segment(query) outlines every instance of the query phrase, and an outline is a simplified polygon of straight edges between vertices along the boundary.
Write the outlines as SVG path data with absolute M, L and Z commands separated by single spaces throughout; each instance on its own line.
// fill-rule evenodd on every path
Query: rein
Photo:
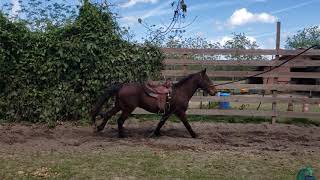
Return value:
M 245 80 L 247 80 L 254 77 L 264 74 L 265 74 L 274 70 L 275 69 L 276 69 L 282 66 L 292 60 L 303 54 L 313 48 L 318 47 L 320 48 L 320 45 L 314 45 L 308 48 L 296 55 L 290 58 L 278 65 L 273 67 L 268 70 L 261 72 L 251 76 L 237 80 L 232 81 L 224 83 L 213 85 L 209 86 L 212 87 L 214 87 L 224 85 L 231 84 Z

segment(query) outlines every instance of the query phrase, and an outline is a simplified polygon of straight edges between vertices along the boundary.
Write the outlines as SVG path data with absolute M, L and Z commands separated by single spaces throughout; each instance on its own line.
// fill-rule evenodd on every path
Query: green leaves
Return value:
M 186 13 L 187 11 L 187 6 L 184 1 L 185 0 L 181 0 L 180 3 L 181 9 L 183 13 Z
M 17 121 L 22 120 L 36 122 L 51 122 L 57 120 L 83 119 L 87 117 L 87 113 L 92 104 L 103 89 L 115 81 L 126 82 L 143 81 L 150 76 L 156 77 L 160 72 L 164 57 L 159 49 L 149 45 L 141 46 L 124 41 L 121 36 L 120 29 L 109 12 L 102 11 L 98 8 L 88 3 L 82 7 L 79 15 L 74 22 L 61 27 L 55 26 L 43 31 L 31 31 L 24 25 L 9 21 L 0 14 L 0 110 L 0 118 Z
M 259 48 L 259 47 L 255 41 L 251 41 L 244 33 L 240 33 L 240 34 L 233 33 L 233 35 L 232 39 L 227 41 L 224 45 L 223 48 L 228 49 L 255 49 Z M 263 60 L 263 57 L 260 55 L 227 55 L 226 57 L 227 59 L 236 60 Z
M 317 44 L 319 45 L 320 43 L 320 27 L 318 26 L 312 26 L 310 27 L 302 29 L 304 30 L 298 31 L 298 33 L 292 36 L 287 38 L 286 43 L 286 48 L 289 49 L 310 48 L 308 47 L 310 47 Z

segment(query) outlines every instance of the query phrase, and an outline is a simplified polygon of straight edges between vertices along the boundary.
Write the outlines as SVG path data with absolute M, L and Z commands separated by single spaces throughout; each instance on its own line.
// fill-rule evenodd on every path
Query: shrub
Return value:
M 89 3 L 85 3 L 81 8 L 75 21 L 62 27 L 49 27 L 44 31 L 32 31 L 23 23 L 9 21 L 5 16 L 0 13 L 0 110 L 0 119 L 14 121 L 48 122 L 56 120 L 77 119 L 87 118 L 87 113 L 94 101 L 103 89 L 115 82 L 123 82 L 142 81 L 150 77 L 159 77 L 159 73 L 162 68 L 163 55 L 158 48 L 147 44 L 143 45 L 131 44 L 123 40 L 118 26 L 110 12 L 101 10 L 97 7 Z

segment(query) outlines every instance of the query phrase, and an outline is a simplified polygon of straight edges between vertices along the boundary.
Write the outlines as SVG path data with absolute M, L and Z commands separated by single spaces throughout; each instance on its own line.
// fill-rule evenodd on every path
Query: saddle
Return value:
M 144 88 L 147 95 L 149 95 L 149 96 L 157 99 L 158 104 L 158 108 L 163 111 L 165 111 L 166 107 L 166 105 L 171 98 L 171 94 L 172 90 L 171 81 L 167 81 L 163 84 L 159 84 L 158 82 L 150 81 L 149 81 L 144 84 Z

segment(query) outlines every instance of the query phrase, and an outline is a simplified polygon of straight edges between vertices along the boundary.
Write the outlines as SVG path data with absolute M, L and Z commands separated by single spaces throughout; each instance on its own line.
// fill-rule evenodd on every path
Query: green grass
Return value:
M 254 154 L 239 152 L 202 152 L 180 151 L 168 151 L 147 149 L 129 148 L 124 147 L 123 149 L 110 149 L 99 152 L 73 153 L 59 154 L 60 153 L 33 155 L 29 156 L 19 155 L 0 157 L 0 179 L 40 179 L 44 178 L 51 179 L 114 179 L 118 177 L 126 179 L 166 179 L 170 178 L 193 179 L 279 179 L 283 180 L 288 179 L 293 179 L 300 168 L 310 165 L 314 168 L 317 176 L 320 177 L 319 171 L 320 167 L 319 158 L 320 154 L 308 155 L 292 155 L 288 153 L 278 153 Z

